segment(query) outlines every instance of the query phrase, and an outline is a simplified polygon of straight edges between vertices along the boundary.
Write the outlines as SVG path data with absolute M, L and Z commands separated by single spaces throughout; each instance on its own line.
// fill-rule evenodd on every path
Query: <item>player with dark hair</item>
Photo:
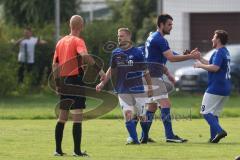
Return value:
M 53 60 L 53 70 L 56 79 L 60 82 L 57 86 L 60 96 L 60 106 L 59 117 L 56 126 L 55 130 L 55 134 L 56 150 L 54 154 L 56 156 L 63 156 L 64 154 L 61 147 L 65 122 L 68 120 L 69 110 L 72 116 L 73 124 L 72 132 L 74 143 L 74 149 L 73 156 L 89 156 L 81 150 L 82 129 L 83 109 L 85 109 L 85 103 L 86 99 L 84 95 L 84 84 L 83 80 L 84 71 L 82 67 L 84 61 L 90 65 L 96 68 L 97 71 L 100 71 L 99 74 L 103 79 L 105 77 L 105 73 L 96 64 L 93 58 L 88 54 L 87 49 L 85 43 L 83 39 L 79 37 L 84 25 L 82 17 L 78 15 L 73 15 L 70 20 L 70 27 L 71 31 L 70 34 L 64 37 L 57 43 L 55 52 Z M 69 90 L 73 93 L 67 94 L 63 91 L 67 89 L 68 85 L 73 86 L 80 86 L 82 95 L 76 95 L 73 90 Z
M 157 109 L 157 104 L 160 104 L 161 116 L 165 130 L 166 142 L 173 142 L 180 143 L 188 141 L 179 137 L 173 133 L 171 120 L 170 109 L 170 105 L 171 107 L 170 101 L 168 97 L 168 91 L 162 78 L 164 73 L 172 83 L 175 83 L 175 79 L 167 70 L 163 71 L 163 67 L 158 67 L 162 65 L 164 66 L 168 60 L 171 62 L 175 62 L 184 61 L 190 59 L 200 59 L 200 54 L 197 49 L 192 50 L 189 54 L 179 55 L 181 54 L 175 54 L 170 48 L 167 41 L 164 36 L 169 34 L 172 29 L 173 22 L 172 24 L 173 19 L 170 15 L 166 14 L 158 15 L 157 22 L 157 31 L 149 35 L 145 44 L 145 52 L 147 61 L 153 86 L 157 86 L 157 89 L 153 89 L 153 96 L 150 102 L 153 102 L 148 108 L 146 115 L 148 118 L 149 125 L 148 130 L 149 132 L 154 115 L 154 114 Z M 147 143 L 148 133 L 146 131 L 147 135 L 143 135 L 142 143 Z
M 201 108 L 201 113 L 209 125 L 210 127 L 210 134 L 211 136 L 209 142 L 212 143 L 217 143 L 223 138 L 227 136 L 227 132 L 220 126 L 218 118 L 223 108 L 224 103 L 225 103 L 229 96 L 231 91 L 230 59 L 230 54 L 225 45 L 228 41 L 228 35 L 226 31 L 222 30 L 216 30 L 213 37 L 212 42 L 212 47 L 216 49 L 216 50 L 211 57 L 209 61 L 202 58 L 195 63 L 194 67 L 203 69 L 208 71 L 208 86 L 203 97 Z
M 112 53 L 111 62 L 111 66 L 108 70 L 106 74 L 106 78 L 101 83 L 96 86 L 96 90 L 100 91 L 111 77 L 113 81 L 116 80 L 113 84 L 115 90 L 118 95 L 119 102 L 122 109 L 125 120 L 125 124 L 129 134 L 133 141 L 127 141 L 127 144 L 139 144 L 139 142 L 136 130 L 136 122 L 134 118 L 135 113 L 140 120 L 140 123 L 143 131 L 145 132 L 147 126 L 145 115 L 145 109 L 144 88 L 142 78 L 144 76 L 146 80 L 147 84 L 147 96 L 152 96 L 151 80 L 150 76 L 148 72 L 144 63 L 144 57 L 141 50 L 137 48 L 132 46 L 131 37 L 131 32 L 126 28 L 118 28 L 118 38 L 119 48 L 115 49 Z

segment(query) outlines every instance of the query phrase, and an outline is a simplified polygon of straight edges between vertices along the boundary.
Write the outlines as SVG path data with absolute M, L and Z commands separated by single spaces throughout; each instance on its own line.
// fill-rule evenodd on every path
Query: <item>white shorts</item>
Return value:
M 147 92 L 145 92 L 146 96 L 145 101 L 147 103 L 158 103 L 158 100 L 165 99 L 169 98 L 168 97 L 169 90 L 173 90 L 171 89 L 170 88 L 171 85 L 174 89 L 173 85 L 169 84 L 169 83 L 164 81 L 162 78 L 158 78 L 152 77 L 151 80 L 152 81 L 153 95 L 152 97 L 148 97 L 147 94 Z M 145 91 L 149 90 L 147 88 L 147 83 L 145 79 L 146 78 L 143 78 L 144 89 Z
M 200 113 L 202 114 L 206 114 L 211 113 L 216 116 L 219 116 L 221 111 L 222 111 L 223 107 L 224 104 L 229 97 L 230 96 L 224 96 L 216 95 L 208 93 L 205 92 L 205 93 L 203 97 L 201 108 L 201 109 Z
M 146 112 L 145 103 L 145 99 L 143 97 L 146 95 L 142 93 L 138 93 L 140 94 L 118 94 L 119 103 L 121 108 L 122 108 L 123 112 L 127 111 L 128 110 L 132 111 L 133 113 L 134 114 L 138 116 L 145 116 Z

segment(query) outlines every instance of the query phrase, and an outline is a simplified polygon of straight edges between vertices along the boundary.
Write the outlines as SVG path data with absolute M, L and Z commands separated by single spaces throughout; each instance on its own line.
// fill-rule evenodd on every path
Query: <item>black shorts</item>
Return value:
M 85 109 L 86 107 L 85 101 L 86 102 L 84 87 L 85 85 L 82 80 L 83 75 L 75 75 L 77 76 L 61 77 L 60 79 L 60 83 L 59 87 L 60 93 L 60 109 L 66 110 L 79 109 Z

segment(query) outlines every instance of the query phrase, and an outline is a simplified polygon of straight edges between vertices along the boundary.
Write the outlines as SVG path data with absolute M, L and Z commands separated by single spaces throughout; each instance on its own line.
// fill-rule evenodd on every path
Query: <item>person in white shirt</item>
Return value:
M 18 74 L 18 83 L 22 83 L 24 78 L 24 71 L 30 72 L 35 61 L 34 62 L 35 50 L 35 46 L 38 44 L 44 44 L 47 42 L 43 40 L 41 40 L 38 38 L 33 36 L 31 28 L 28 28 L 28 27 L 24 29 L 24 37 L 20 39 L 15 43 L 20 46 L 19 47 L 18 60 L 20 67 L 19 65 Z

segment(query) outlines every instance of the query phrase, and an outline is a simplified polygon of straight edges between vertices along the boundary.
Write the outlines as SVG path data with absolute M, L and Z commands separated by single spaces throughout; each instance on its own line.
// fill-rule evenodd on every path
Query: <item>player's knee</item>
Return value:
M 83 116 L 79 114 L 77 115 L 72 116 L 72 119 L 74 123 L 81 123 L 83 119 Z
M 140 123 L 141 122 L 146 122 L 147 119 L 146 116 L 139 116 Z
M 147 106 L 147 110 L 151 112 L 156 112 L 157 108 L 157 103 L 150 103 L 146 104 Z
M 162 99 L 162 101 L 161 99 L 159 103 L 161 108 L 170 108 L 171 106 L 170 100 L 168 99 Z
M 133 119 L 133 114 L 131 110 L 128 110 L 124 112 L 126 122 L 127 121 L 131 121 L 129 120 Z
M 79 123 L 82 122 L 83 118 L 82 114 L 73 114 L 72 117 L 73 122 Z
M 68 110 L 64 110 L 60 109 L 58 121 L 64 123 L 68 120 L 68 116 L 69 112 Z
M 66 123 L 67 121 L 67 119 L 60 119 L 60 118 L 56 121 L 62 123 Z
M 75 110 L 70 110 L 71 116 L 72 114 L 72 119 L 74 123 L 81 123 L 83 119 L 83 114 L 82 109 L 73 109 Z

